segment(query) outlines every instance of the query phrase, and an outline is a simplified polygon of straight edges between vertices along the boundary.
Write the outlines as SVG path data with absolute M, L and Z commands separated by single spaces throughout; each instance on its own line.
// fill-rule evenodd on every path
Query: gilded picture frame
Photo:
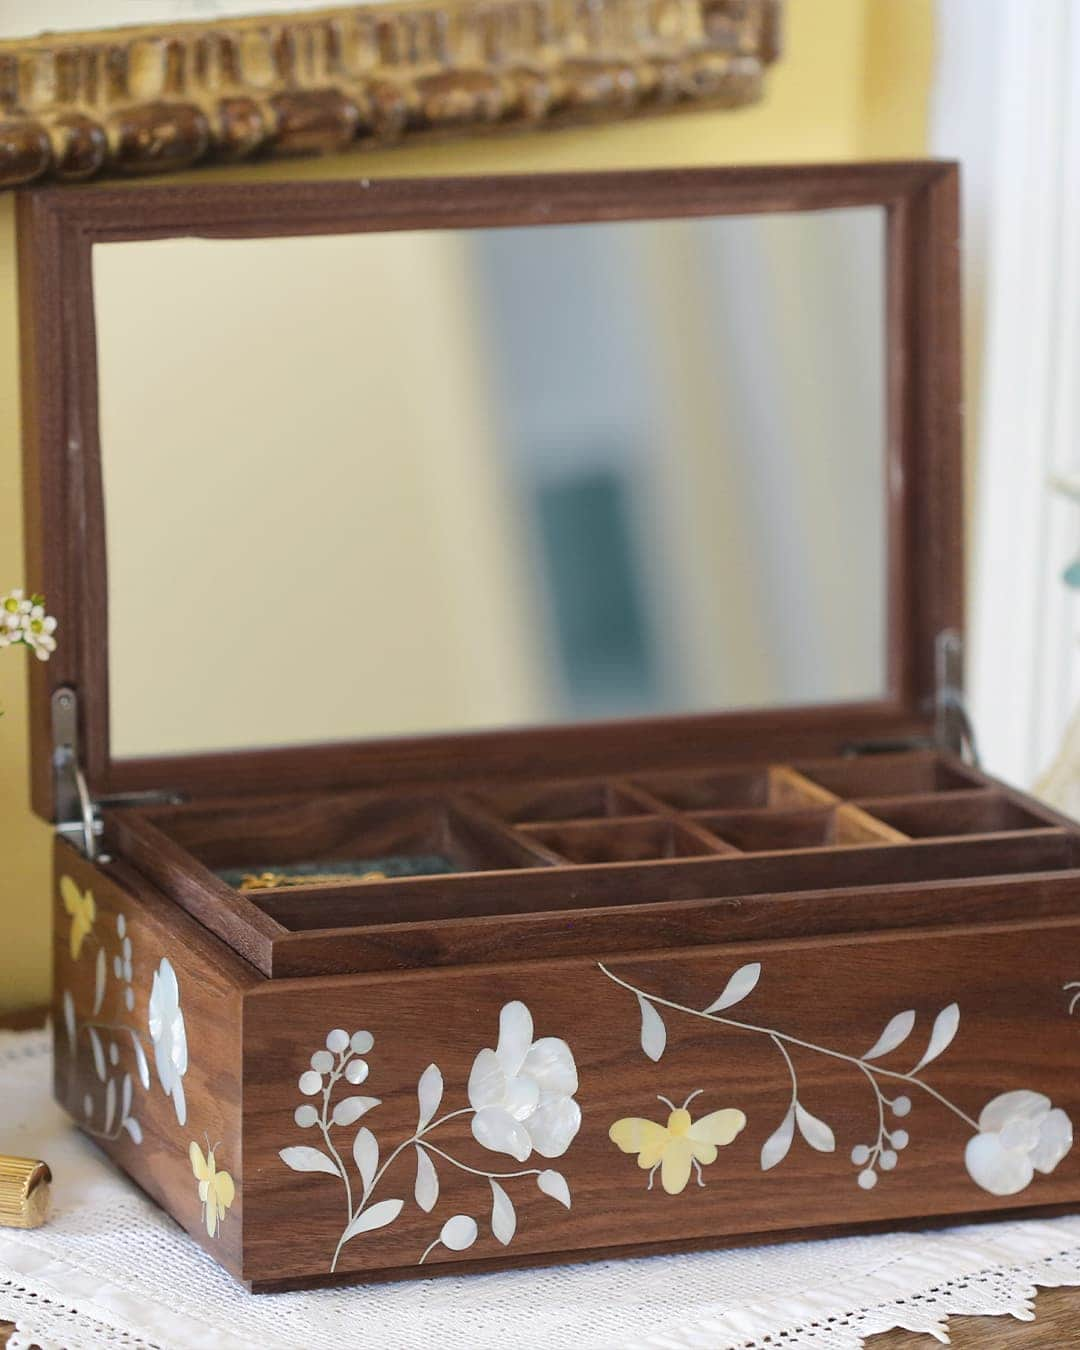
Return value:
M 376 4 L 0 40 L 0 189 L 46 179 L 71 183 L 106 174 L 130 175 L 173 171 L 201 164 L 409 143 L 416 140 L 610 120 L 686 106 L 740 107 L 762 98 L 766 68 L 779 56 L 783 0 L 432 0 L 396 3 Z

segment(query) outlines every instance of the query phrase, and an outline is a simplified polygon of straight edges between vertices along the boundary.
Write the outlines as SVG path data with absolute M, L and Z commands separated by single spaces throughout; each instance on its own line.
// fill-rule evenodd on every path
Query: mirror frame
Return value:
M 962 626 L 963 549 L 958 170 L 951 162 L 919 162 L 481 178 L 147 188 L 77 193 L 51 188 L 20 194 L 18 218 L 28 585 L 47 594 L 64 638 L 50 663 L 30 663 L 33 808 L 53 819 L 51 700 L 58 688 L 78 691 L 82 763 L 94 798 L 157 789 L 198 796 L 431 783 L 497 776 L 592 774 L 714 761 L 806 758 L 835 753 L 850 741 L 928 737 L 934 726 L 937 638 Z M 683 715 L 258 750 L 112 760 L 109 745 L 106 555 L 100 454 L 91 252 L 95 243 L 186 235 L 235 238 L 703 217 L 876 205 L 886 211 L 887 688 L 883 698 L 865 702 Z
M 764 70 L 778 58 L 783 0 L 587 0 L 429 0 L 422 4 L 392 1 L 364 6 L 113 29 L 0 41 L 0 133 L 0 189 L 47 177 L 71 184 L 105 173 L 150 174 L 187 168 L 196 164 L 389 146 L 418 140 L 612 120 L 685 106 L 741 107 L 764 97 Z

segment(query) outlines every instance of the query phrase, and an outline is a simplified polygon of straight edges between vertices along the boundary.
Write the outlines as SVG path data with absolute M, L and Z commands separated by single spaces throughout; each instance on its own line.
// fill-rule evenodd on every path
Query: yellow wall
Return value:
M 197 181 L 230 178 L 260 179 L 463 174 L 919 156 L 926 145 L 926 114 L 933 50 L 931 0 L 787 0 L 784 56 L 768 78 L 767 98 L 760 106 L 737 112 L 690 113 L 608 127 L 261 166 L 249 169 L 201 171 Z M 48 830 L 28 810 L 23 653 L 15 649 L 0 655 L 0 788 L 0 1009 L 45 999 L 48 985 Z M 0 590 L 37 579 L 22 577 L 16 293 L 13 202 L 10 195 L 0 199 Z

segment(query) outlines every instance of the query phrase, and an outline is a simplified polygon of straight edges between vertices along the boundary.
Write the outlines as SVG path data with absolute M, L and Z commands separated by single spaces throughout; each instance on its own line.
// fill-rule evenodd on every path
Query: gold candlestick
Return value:
M 41 1226 L 47 1218 L 51 1199 L 51 1171 L 43 1161 L 0 1154 L 0 1226 L 27 1229 Z

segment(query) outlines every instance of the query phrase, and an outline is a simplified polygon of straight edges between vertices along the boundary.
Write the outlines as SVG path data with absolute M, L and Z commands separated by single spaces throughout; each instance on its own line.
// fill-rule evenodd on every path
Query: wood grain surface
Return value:
M 1076 1342 L 1076 1329 L 1080 1324 L 1080 1289 L 1040 1290 L 1036 1302 L 1036 1321 L 1021 1322 L 1011 1318 L 959 1317 L 949 1320 L 949 1333 L 954 1350 L 1063 1350 Z M 932 1336 L 892 1331 L 868 1338 L 867 1350 L 930 1350 L 939 1343 Z M 12 1030 L 28 1029 L 42 1025 L 47 1009 L 31 1008 L 0 1016 L 0 1027 Z M 0 1321 L 0 1346 L 6 1345 L 15 1325 Z M 297 1350 L 314 1350 L 314 1347 L 297 1347 Z
M 442 1111 L 471 1115 L 466 1089 L 476 1056 L 499 1037 L 500 1011 L 518 1000 L 527 1003 L 537 1038 L 562 1037 L 575 1057 L 582 1128 L 553 1164 L 533 1156 L 509 1183 L 520 1218 L 512 1247 L 502 1248 L 487 1232 L 462 1256 L 440 1249 L 426 1263 L 482 1269 L 526 1258 L 546 1261 L 656 1250 L 669 1243 L 705 1246 L 838 1226 L 917 1223 L 928 1218 L 1080 1203 L 1080 1153 L 1069 1153 L 1052 1172 L 1007 1198 L 991 1194 L 966 1170 L 965 1153 L 985 1105 L 1008 1091 L 1033 1090 L 1080 1119 L 1075 1032 L 1063 987 L 1080 970 L 1080 919 L 1071 918 L 697 948 L 681 951 L 363 976 L 263 981 L 244 997 L 245 1278 L 260 1288 L 328 1276 L 341 1221 L 341 1180 L 288 1170 L 277 1159 L 280 1148 L 310 1143 L 310 1133 L 293 1125 L 298 1076 L 331 1027 L 368 1031 L 374 1040 L 365 1088 L 381 1102 L 371 1118 L 384 1154 L 416 1129 L 417 1084 L 427 1065 L 436 1063 L 446 1087 Z M 745 1131 L 678 1193 L 665 1195 L 608 1137 L 619 1119 L 668 1120 L 658 1093 L 678 1104 L 693 1093 L 697 1115 L 733 1108 L 745 1114 Z M 439 1227 L 410 1202 L 393 1224 L 343 1248 L 337 1274 L 405 1276 Z M 515 1171 L 515 1161 L 476 1147 L 467 1119 L 450 1119 L 433 1143 L 480 1174 Z M 438 1213 L 469 1212 L 484 1221 L 491 1202 L 485 1182 L 449 1168 Z M 797 1095 L 800 1105 L 830 1127 L 822 1140 L 811 1121 L 767 1170 L 761 1153 Z M 851 1150 L 877 1141 L 881 1106 L 885 1128 L 908 1136 L 864 1190 Z M 749 962 L 759 965 L 759 980 L 739 1006 L 712 1023 L 700 1014 Z M 859 1059 L 904 1008 L 917 1014 L 910 1041 L 869 1068 Z M 923 1053 L 936 1018 L 949 1007 L 957 1030 L 947 1049 L 917 1076 L 907 1072 Z M 564 1174 L 574 1199 L 567 1213 L 538 1192 L 527 1170 L 551 1165 Z M 373 1198 L 409 1196 L 415 1165 L 410 1147 Z M 645 1048 L 640 996 L 650 1003 L 667 1039 Z M 356 1129 L 341 1130 L 338 1148 L 347 1154 Z M 882 1099 L 869 1079 L 881 1072 Z
M 257 983 L 255 972 L 122 863 L 111 864 L 108 873 L 92 865 L 67 842 L 56 840 L 54 863 L 58 887 L 54 927 L 54 1096 L 99 1145 L 238 1279 L 242 1270 L 243 1192 L 241 1180 L 241 1025 L 243 992 Z M 188 1153 L 193 1141 L 205 1154 L 215 1148 L 217 1166 L 235 1175 L 238 1193 L 224 1223 L 210 1236 Z M 64 904 L 64 879 L 93 901 L 93 921 L 76 954 L 71 937 L 73 921 Z M 178 1036 L 171 1035 L 166 988 L 170 978 L 179 989 Z M 185 1071 L 168 1079 L 167 1063 L 180 1057 Z M 155 1040 L 152 1023 L 155 1015 L 164 1017 L 165 1034 Z M 136 1123 L 134 1132 L 122 1122 L 129 1113 Z

